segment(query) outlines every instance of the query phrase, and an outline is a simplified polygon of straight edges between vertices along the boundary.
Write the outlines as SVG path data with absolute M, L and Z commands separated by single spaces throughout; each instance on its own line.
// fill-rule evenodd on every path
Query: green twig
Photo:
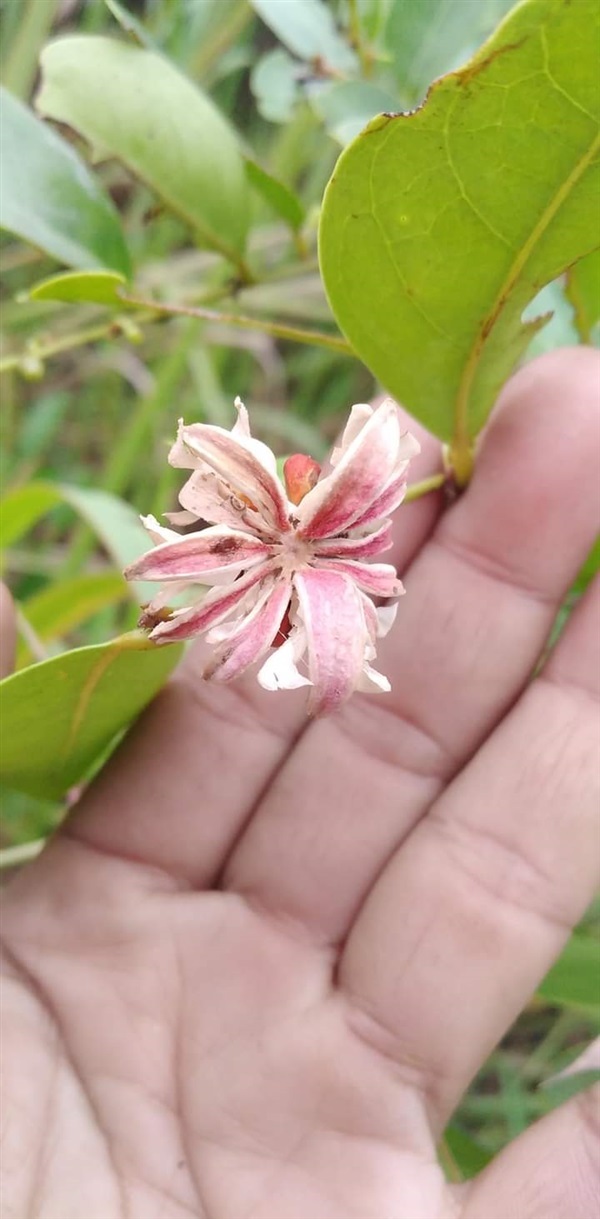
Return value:
M 236 326 L 245 329 L 256 330 L 284 340 L 322 347 L 345 354 L 353 354 L 353 350 L 348 342 L 340 336 L 330 335 L 324 332 L 287 325 L 241 314 L 219 312 L 202 307 L 158 302 L 119 291 L 119 295 L 125 304 L 138 306 L 144 309 L 151 309 L 160 314 L 171 316 L 182 315 L 210 322 Z
M 410 485 L 407 489 L 404 502 L 410 502 L 418 499 L 431 492 L 438 490 L 443 487 L 446 481 L 446 477 L 445 473 L 441 472 L 416 483 Z
M 357 0 L 347 0 L 349 22 L 348 26 L 350 39 L 352 45 L 357 52 L 360 61 L 362 74 L 365 79 L 371 77 L 373 66 L 373 58 L 369 48 L 363 37 L 361 26 Z

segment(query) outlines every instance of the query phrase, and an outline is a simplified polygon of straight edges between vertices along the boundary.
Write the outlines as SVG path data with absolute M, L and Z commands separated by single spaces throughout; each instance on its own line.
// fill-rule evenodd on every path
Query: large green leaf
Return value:
M 523 0 L 466 68 L 435 83 L 424 105 L 413 114 L 377 117 L 341 156 L 327 190 L 321 219 L 320 254 L 324 281 L 336 319 L 360 356 L 387 388 L 436 433 L 463 453 L 485 420 L 498 391 L 541 322 L 521 323 L 522 311 L 544 285 L 599 243 L 597 216 L 600 75 L 597 57 L 599 10 L 593 0 Z
M 73 630 L 101 610 L 114 605 L 128 597 L 129 589 L 125 580 L 117 571 L 86 573 L 53 582 L 21 603 L 19 608 L 38 639 L 44 642 L 55 640 Z M 26 640 L 21 639 L 18 646 L 17 669 L 30 662 L 33 656 Z
M 515 0 L 392 0 L 385 30 L 385 46 L 392 59 L 392 69 L 406 99 L 417 100 L 422 97 L 433 79 L 455 68 L 471 54 L 512 6 Z
M 116 156 L 155 191 L 168 205 L 196 230 L 202 240 L 240 265 L 249 219 L 248 192 L 243 158 L 235 131 L 210 100 L 163 56 L 147 49 L 100 36 L 74 35 L 49 43 L 41 57 L 43 81 L 36 103 L 40 112 L 75 128 L 89 140 L 97 157 Z
M 0 762 L 0 778 L 10 787 L 44 798 L 59 798 L 73 785 L 82 780 L 113 739 L 136 717 L 162 686 L 178 661 L 182 649 L 176 646 L 156 647 L 138 632 L 103 645 L 81 648 L 24 669 L 0 682 L 3 716 L 3 744 Z
M 0 226 L 28 241 L 69 266 L 111 268 L 129 276 L 130 263 L 117 212 L 73 149 L 55 132 L 5 89 L 0 89 L 0 119 L 3 164 L 0 179 Z

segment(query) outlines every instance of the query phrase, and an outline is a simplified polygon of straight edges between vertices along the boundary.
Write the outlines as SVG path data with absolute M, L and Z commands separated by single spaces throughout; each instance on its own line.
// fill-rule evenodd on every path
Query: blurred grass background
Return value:
M 463 61 L 509 7 L 505 0 L 345 0 L 326 5 L 356 62 L 355 70 L 332 71 L 313 54 L 300 55 L 294 3 L 288 11 L 287 45 L 282 45 L 275 5 L 244 0 L 66 0 L 3 0 L 0 9 L 3 84 L 27 103 L 37 87 L 39 53 L 49 36 L 76 31 L 147 39 L 207 91 L 240 132 L 252 157 L 299 198 L 306 220 L 296 241 L 266 203 L 255 203 L 249 258 L 261 282 L 239 290 L 218 255 L 196 248 L 188 228 L 161 207 L 148 189 L 112 160 L 95 170 L 117 205 L 136 266 L 136 289 L 172 302 L 198 302 L 213 295 L 251 315 L 334 331 L 334 324 L 320 284 L 315 250 L 319 202 L 342 145 L 378 110 L 409 108 L 421 99 L 431 78 Z M 3 490 L 42 479 L 113 491 L 139 510 L 159 514 L 174 506 L 180 478 L 164 461 L 180 415 L 231 426 L 233 398 L 239 393 L 251 406 L 254 428 L 281 454 L 300 449 L 318 457 L 327 449 L 350 402 L 367 400 L 377 389 L 367 369 L 348 355 L 275 339 L 260 331 L 182 317 L 110 326 L 103 307 L 24 301 L 30 286 L 57 269 L 52 259 L 8 235 L 1 236 L 2 353 L 24 352 L 40 338 L 56 350 L 44 362 L 34 358 L 3 375 L 0 469 Z M 545 1081 L 564 1068 L 600 1029 L 600 906 L 593 907 L 553 974 L 474 1082 L 449 1131 L 445 1153 L 449 1173 L 468 1175 L 526 1126 L 590 1077 L 580 1077 L 545 1086 Z M 5 555 L 5 575 L 20 605 L 20 664 L 78 644 L 102 641 L 133 624 L 131 603 L 92 531 L 64 504 L 35 526 Z M 62 806 L 5 791 L 1 827 L 3 844 L 10 847 L 44 837 L 64 814 Z M 563 296 L 549 289 L 558 316 L 536 341 L 538 348 L 575 341 L 572 317 Z M 85 597 L 79 585 L 78 608 L 69 614 L 69 581 L 90 575 L 105 576 L 104 594 Z

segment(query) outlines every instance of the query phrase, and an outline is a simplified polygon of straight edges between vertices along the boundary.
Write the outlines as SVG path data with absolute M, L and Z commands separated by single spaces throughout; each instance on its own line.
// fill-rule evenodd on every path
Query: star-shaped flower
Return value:
M 126 569 L 126 578 L 158 581 L 164 586 L 142 615 L 140 625 L 150 627 L 150 638 L 160 643 L 185 640 L 202 633 L 215 650 L 203 677 L 222 682 L 234 679 L 259 660 L 264 661 L 256 677 L 266 690 L 312 686 L 309 709 L 314 715 L 333 711 L 356 690 L 389 691 L 389 681 L 370 666 L 376 654 L 376 640 L 391 627 L 397 606 L 376 608 L 372 598 L 397 598 L 404 590 L 391 564 L 365 562 L 391 548 L 391 514 L 405 497 L 407 464 L 420 447 L 410 432 L 402 433 L 400 412 L 390 398 L 375 409 L 363 403 L 353 407 L 339 447 L 333 451 L 325 474 L 312 458 L 297 454 L 285 461 L 283 484 L 278 477 L 275 456 L 267 446 L 251 437 L 246 409 L 237 398 L 238 419 L 231 432 L 209 424 L 181 425 L 169 458 L 171 465 L 194 471 L 178 496 L 184 511 L 169 515 L 172 523 L 212 522 L 210 526 L 183 535 L 159 525 L 153 517 L 141 518 L 157 546 Z M 175 595 L 191 594 L 189 606 L 165 611 Z

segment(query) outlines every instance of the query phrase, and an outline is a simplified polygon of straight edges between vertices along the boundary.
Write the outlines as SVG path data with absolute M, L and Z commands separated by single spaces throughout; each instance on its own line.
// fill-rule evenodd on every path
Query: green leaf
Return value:
M 73 149 L 47 125 L 43 123 L 25 106 L 5 90 L 0 89 L 0 116 L 3 166 L 0 178 L 0 225 L 70 266 L 111 268 L 128 276 L 130 272 L 130 258 L 123 237 L 117 212 Z
M 83 779 L 93 764 L 116 736 L 136 717 L 162 686 L 180 658 L 182 648 L 175 646 L 156 647 L 137 632 L 102 645 L 77 649 L 22 670 L 0 682 L 4 722 L 0 777 L 8 786 L 44 798 L 59 798 L 72 786 Z
M 449 1180 L 467 1180 L 486 1167 L 494 1156 L 484 1148 L 453 1122 L 444 1132 L 441 1158 L 446 1160 L 447 1175 Z
M 580 260 L 567 272 L 567 295 L 574 309 L 576 327 L 583 342 L 591 344 L 594 340 L 594 331 L 600 320 L 600 248 Z
M 284 123 L 291 120 L 296 103 L 300 94 L 300 83 L 301 69 L 299 64 L 281 48 L 276 48 L 260 58 L 252 69 L 250 83 L 260 114 L 269 121 L 276 123 Z
M 305 211 L 298 197 L 285 185 L 262 169 L 263 168 L 249 158 L 246 162 L 246 170 L 249 181 L 278 216 L 284 220 L 295 233 L 299 230 L 305 220 Z
M 576 1071 L 561 1078 L 552 1079 L 542 1082 L 540 1086 L 551 1107 L 553 1108 L 563 1104 L 581 1092 L 600 1082 L 600 1069 L 590 1068 L 580 1071 Z
M 393 70 L 406 97 L 413 101 L 423 96 L 433 79 L 459 66 L 492 31 L 497 23 L 513 6 L 515 0 L 393 0 L 385 28 L 385 45 L 392 58 Z
M 600 940 L 589 934 L 573 933 L 563 952 L 538 989 L 538 995 L 550 1002 L 587 1010 L 591 1009 L 597 1014 L 600 1008 Z
M 321 0 L 269 0 L 251 0 L 252 7 L 282 43 L 299 58 L 308 61 L 323 61 L 328 67 L 341 71 L 352 71 L 357 65 L 357 57 L 337 29 L 332 12 Z
M 123 568 L 149 548 L 148 536 L 137 515 L 126 503 L 110 493 L 94 489 L 74 487 L 70 485 L 38 481 L 8 491 L 0 503 L 0 548 L 4 549 L 12 545 L 30 528 L 48 512 L 59 504 L 66 503 L 90 526 L 118 567 Z M 132 597 L 141 603 L 152 595 L 153 586 L 143 582 L 135 582 L 131 587 Z
M 600 77 L 596 58 L 598 8 L 588 0 L 569 5 L 560 0 L 523 0 L 466 68 L 435 83 L 423 107 L 411 114 L 376 118 L 341 156 L 328 187 L 321 216 L 320 257 L 325 286 L 338 323 L 370 370 L 429 428 L 463 452 L 486 419 L 497 394 L 541 322 L 521 323 L 521 313 L 541 288 L 597 244 L 598 124 Z
M 124 579 L 119 573 L 109 571 L 81 575 L 65 579 L 52 584 L 20 603 L 20 608 L 27 622 L 33 629 L 37 637 L 44 642 L 55 640 L 73 630 L 101 610 L 116 604 L 129 597 L 129 589 Z M 18 647 L 17 669 L 33 659 L 25 640 L 21 640 Z
M 590 552 L 580 570 L 573 586 L 573 590 L 577 596 L 581 596 L 600 570 L 600 536 L 598 536 L 595 541 Z
M 148 48 L 154 49 L 154 44 L 143 24 L 122 4 L 117 0 L 103 0 L 106 6 L 114 18 L 124 31 L 127 34 L 137 43 Z
M 43 84 L 35 105 L 42 113 L 76 128 L 91 144 L 97 157 L 116 156 L 146 183 L 212 247 L 240 266 L 249 222 L 248 192 L 242 155 L 235 131 L 207 97 L 159 53 L 100 36 L 72 35 L 48 44 L 41 57 Z
M 89 302 L 125 308 L 125 304 L 118 295 L 118 289 L 126 285 L 126 280 L 121 274 L 105 271 L 87 271 L 69 272 L 47 278 L 32 287 L 28 293 L 32 300 L 52 300 L 66 302 Z

